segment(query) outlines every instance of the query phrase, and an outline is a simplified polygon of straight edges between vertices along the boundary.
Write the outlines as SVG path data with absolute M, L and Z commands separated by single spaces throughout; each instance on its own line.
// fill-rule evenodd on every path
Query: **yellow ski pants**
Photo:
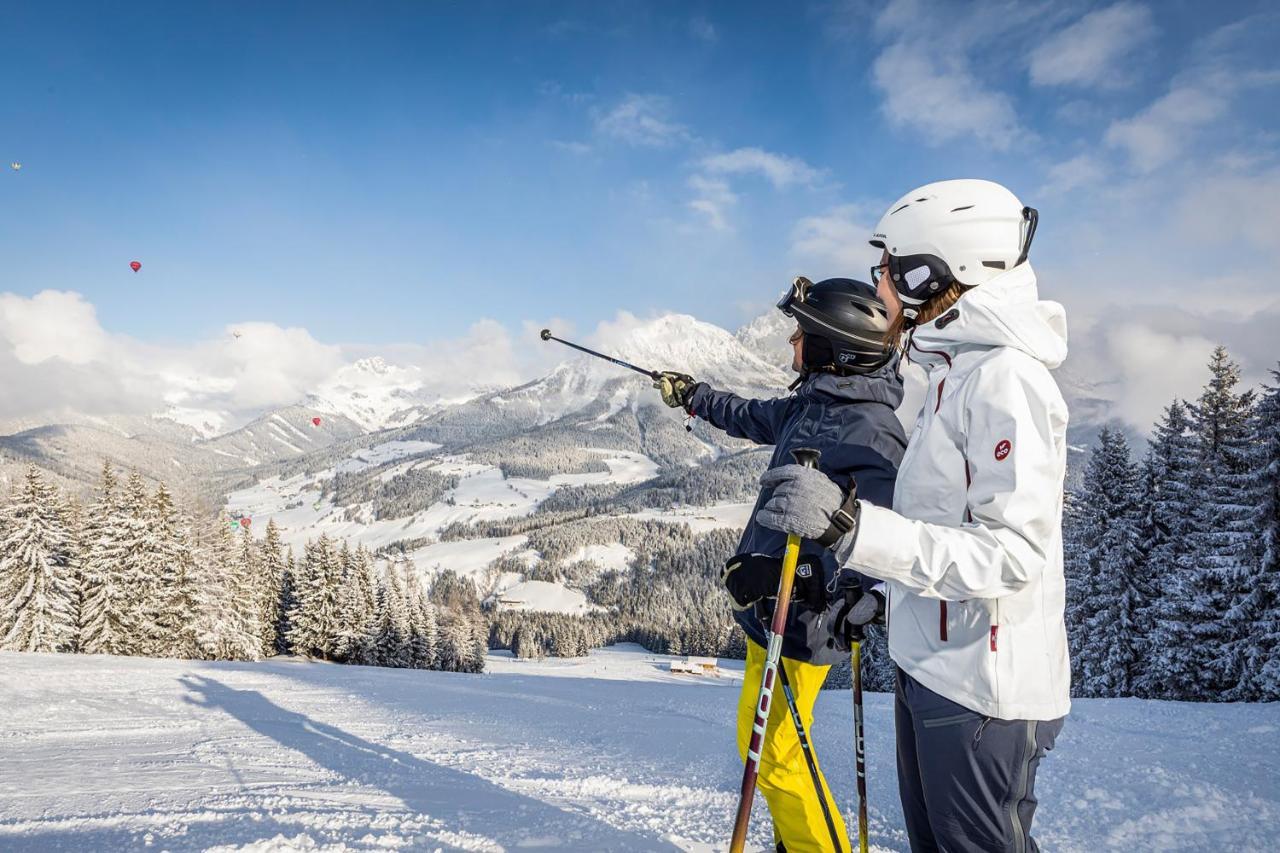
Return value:
M 787 853 L 829 853 L 833 850 L 831 836 L 779 679 L 775 684 L 763 745 L 757 785 L 768 805 L 773 822 L 775 842 L 781 841 Z M 746 668 L 737 711 L 737 732 L 740 757 L 745 763 L 767 651 L 748 638 Z M 786 671 L 804 727 L 812 745 L 813 706 L 830 667 L 784 658 L 779 661 Z M 843 851 L 851 851 L 848 835 L 838 808 L 819 769 L 819 777 Z

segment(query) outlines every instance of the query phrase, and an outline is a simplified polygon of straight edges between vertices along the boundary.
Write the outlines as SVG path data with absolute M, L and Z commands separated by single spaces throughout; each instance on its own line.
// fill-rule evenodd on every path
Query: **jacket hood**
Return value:
M 1067 327 L 1064 307 L 1056 302 L 1039 300 L 1035 272 L 1029 263 L 1024 263 L 995 277 L 964 294 L 954 306 L 934 321 L 915 329 L 912 340 L 915 348 L 922 350 L 955 350 L 969 346 L 986 347 L 1011 347 L 1026 353 L 1052 369 L 1060 365 L 1067 356 Z
M 899 357 L 895 355 L 888 363 L 872 373 L 863 375 L 839 375 L 828 373 L 816 373 L 809 376 L 796 391 L 798 396 L 824 397 L 851 403 L 858 402 L 875 402 L 882 403 L 896 410 L 901 403 L 904 395 L 902 378 L 898 368 Z

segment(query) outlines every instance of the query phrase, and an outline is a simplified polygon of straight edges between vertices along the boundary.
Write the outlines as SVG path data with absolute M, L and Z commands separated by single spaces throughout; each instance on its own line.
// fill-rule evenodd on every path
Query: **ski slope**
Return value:
M 740 775 L 731 726 L 741 675 L 731 662 L 723 678 L 671 674 L 668 658 L 620 645 L 577 660 L 520 661 L 495 652 L 484 676 L 350 667 L 286 659 L 242 664 L 0 652 L 0 849 L 8 851 L 189 850 L 433 850 L 712 851 L 726 843 Z M 1201 705 L 1133 700 L 1080 700 L 1040 776 L 1037 836 L 1046 851 L 1274 850 L 1280 834 L 1280 705 Z M 872 849 L 907 851 L 896 797 L 889 695 L 866 697 Z M 841 807 L 853 806 L 850 694 L 827 690 L 818 702 L 814 740 Z M 753 822 L 754 850 L 768 841 L 768 815 L 758 806 Z

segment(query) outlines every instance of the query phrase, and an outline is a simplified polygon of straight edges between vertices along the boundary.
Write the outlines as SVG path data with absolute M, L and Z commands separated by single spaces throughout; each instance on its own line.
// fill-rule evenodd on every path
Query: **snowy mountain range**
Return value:
M 369 444 L 403 433 L 446 444 L 463 444 L 487 437 L 525 435 L 584 428 L 599 432 L 625 412 L 637 425 L 624 431 L 641 436 L 650 420 L 662 431 L 674 428 L 679 417 L 660 407 L 647 379 L 609 363 L 566 351 L 566 359 L 540 378 L 518 386 L 486 390 L 481 376 L 471 392 L 448 399 L 431 390 L 430 378 L 422 368 L 397 365 L 375 355 L 347 364 L 293 405 L 261 412 L 246 424 L 229 413 L 175 407 L 150 417 L 68 417 L 52 424 L 17 423 L 0 426 L 0 474 L 0 486 L 28 461 L 49 470 L 65 484 L 82 488 L 92 482 L 104 458 L 198 494 L 211 478 L 249 475 L 256 468 Z M 669 314 L 619 327 L 605 346 L 619 357 L 650 369 L 674 369 L 746 395 L 777 396 L 791 380 L 789 336 L 793 321 L 772 310 L 733 333 L 687 315 Z M 1069 368 L 1058 372 L 1059 381 L 1072 409 L 1072 445 L 1086 446 L 1100 424 L 1107 422 L 1110 402 L 1105 391 L 1071 374 Z M 678 454 L 687 463 L 716 456 L 722 440 L 712 431 L 698 430 L 697 454 Z M 920 378 L 908 371 L 909 399 L 917 405 L 924 392 Z M 628 451 L 643 452 L 642 441 L 615 438 Z M 913 418 L 908 401 L 901 416 L 908 422 Z

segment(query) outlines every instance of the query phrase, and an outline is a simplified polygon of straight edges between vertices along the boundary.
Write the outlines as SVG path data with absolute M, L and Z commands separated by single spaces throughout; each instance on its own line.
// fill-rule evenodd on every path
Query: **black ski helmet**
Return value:
M 776 306 L 786 315 L 795 318 L 805 336 L 803 355 L 805 372 L 827 369 L 839 373 L 870 373 L 888 362 L 894 351 L 885 344 L 889 321 L 886 308 L 871 285 L 847 278 L 833 278 L 814 283 L 803 277 L 797 277 Z

